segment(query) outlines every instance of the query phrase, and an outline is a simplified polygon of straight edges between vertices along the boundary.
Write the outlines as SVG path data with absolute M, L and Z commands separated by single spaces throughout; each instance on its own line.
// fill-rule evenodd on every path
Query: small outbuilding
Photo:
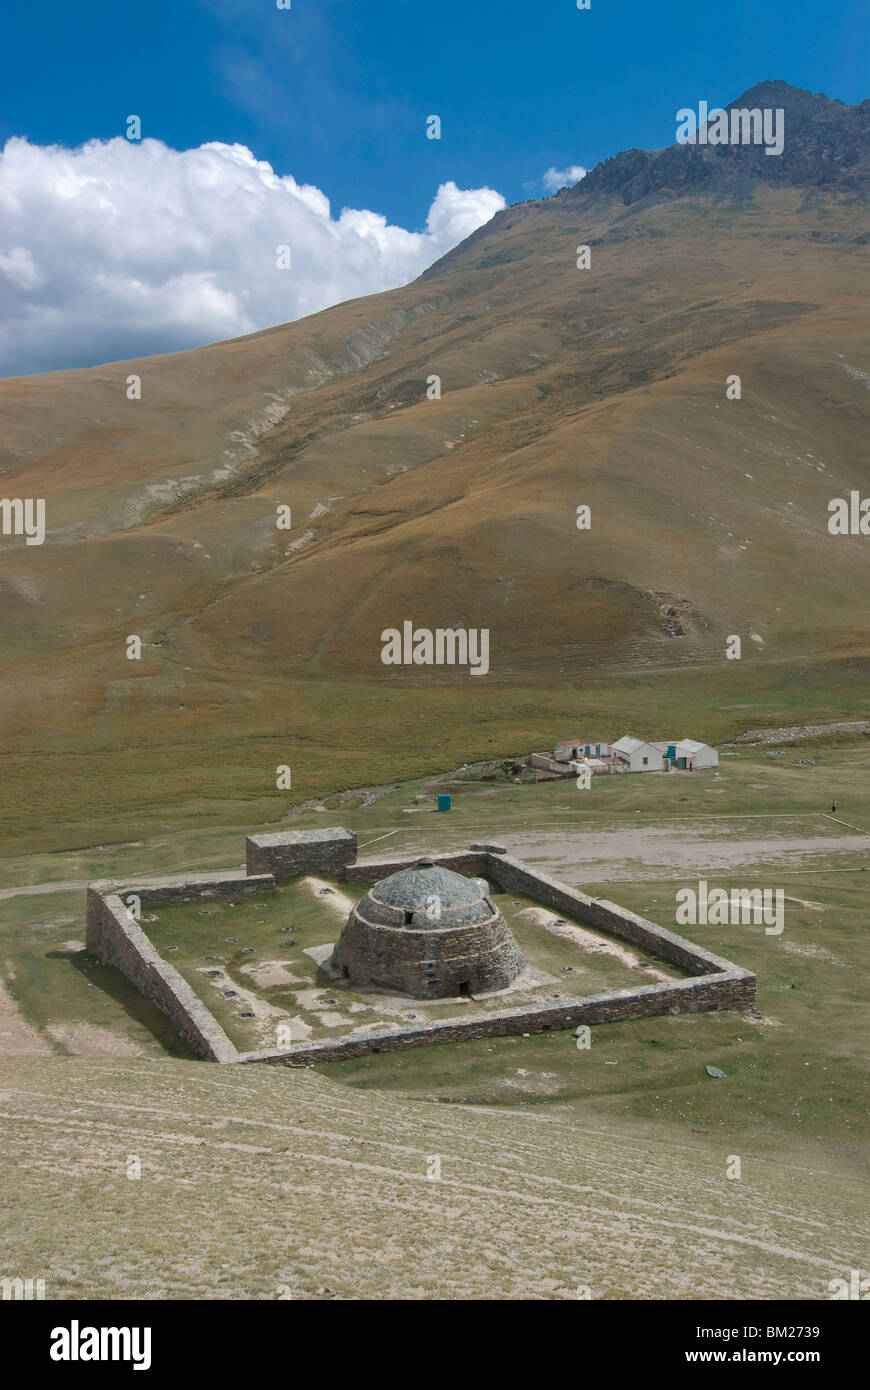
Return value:
M 718 750 L 706 744 L 690 739 L 683 739 L 678 742 L 676 749 L 678 764 L 680 757 L 685 757 L 688 770 L 694 770 L 719 766 Z
M 664 756 L 661 747 L 630 736 L 623 736 L 612 745 L 612 752 L 628 765 L 631 772 L 662 771 L 665 766 Z
M 604 757 L 608 755 L 610 750 L 609 744 L 600 740 L 588 741 L 578 738 L 573 739 L 560 740 L 555 747 L 554 754 L 555 761 L 566 763 L 584 759 Z
M 719 762 L 718 751 L 709 745 L 690 739 L 656 742 L 654 746 L 661 751 L 667 769 L 693 771 L 718 766 Z

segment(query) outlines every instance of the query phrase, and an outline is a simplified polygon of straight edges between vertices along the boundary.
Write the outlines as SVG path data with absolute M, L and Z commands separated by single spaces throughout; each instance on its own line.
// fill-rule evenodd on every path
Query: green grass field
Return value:
M 5 1101 L 4 1164 L 14 1174 L 32 1151 L 36 1175 L 15 1177 L 19 1214 L 7 1221 L 9 1258 L 50 1271 L 56 1295 L 274 1297 L 284 1284 L 298 1297 L 371 1296 L 573 1297 L 576 1285 L 592 1283 L 594 1297 L 824 1297 L 827 1279 L 865 1265 L 861 1210 L 866 1211 L 868 895 L 870 739 L 841 735 L 820 740 L 821 765 L 799 765 L 816 743 L 785 745 L 782 758 L 749 747 L 722 754 L 719 774 L 603 777 L 582 793 L 571 782 L 480 781 L 480 767 L 402 783 L 364 807 L 358 795 L 336 796 L 285 823 L 301 826 L 343 824 L 358 831 L 363 854 L 405 855 L 496 839 L 570 882 L 673 927 L 677 889 L 698 884 L 783 888 L 784 931 L 775 937 L 752 925 L 677 929 L 758 974 L 757 1012 L 670 1016 L 594 1028 L 589 1049 L 578 1049 L 570 1030 L 384 1053 L 319 1067 L 307 1077 L 263 1067 L 228 1069 L 193 1060 L 162 1017 L 115 973 L 95 966 L 84 948 L 84 878 L 237 866 L 245 826 L 206 827 L 93 849 L 8 858 L 7 882 L 38 890 L 1 898 L 3 979 L 8 1000 L 50 1056 L 13 1056 L 0 1065 Z M 304 946 L 336 934 L 337 918 L 318 895 L 291 884 L 266 907 L 155 909 L 145 927 L 192 981 L 220 955 L 233 981 L 269 1008 L 282 1007 L 322 1036 L 347 1002 L 320 977 Z M 428 1279 L 388 1274 L 397 1220 L 429 1261 Z M 272 946 L 292 926 L 300 951 L 286 951 L 295 984 L 261 985 L 241 967 L 286 957 Z M 43 1173 L 46 1138 L 29 1114 L 66 1114 L 75 1099 L 65 1155 Z M 59 1263 L 47 1211 L 59 1182 L 75 1233 L 73 1256 Z M 445 1202 L 464 1230 L 450 1273 L 429 1225 Z M 483 1213 L 508 1212 L 511 1228 L 495 1264 L 480 1253 Z M 256 1211 L 278 1200 L 286 1205 L 294 1231 L 283 1255 Z M 617 961 L 587 975 L 562 975 L 572 993 L 624 983 Z M 450 1189 L 434 1191 L 423 1175 L 432 1153 L 449 1155 Z M 552 938 L 544 964 L 555 977 L 574 957 Z M 123 1176 L 128 1153 L 144 1153 L 145 1188 Z M 138 1235 L 144 1193 L 165 1227 Z M 239 1006 L 198 988 L 225 1024 Z M 124 1259 L 111 1258 L 103 1231 L 124 1232 Z M 435 811 L 435 793 L 453 787 L 451 812 Z M 735 1155 L 743 1166 L 739 1184 L 724 1177 Z M 332 1212 L 326 1239 L 317 1206 L 324 1201 Z M 256 955 L 239 956 L 249 933 Z M 366 1249 L 365 1270 L 350 1251 Z
M 167 905 L 150 910 L 143 919 L 145 929 L 166 960 L 176 967 L 205 1002 L 240 1051 L 275 1048 L 277 1026 L 290 1026 L 295 1040 L 342 1036 L 361 1025 L 398 1025 L 404 1020 L 461 1018 L 472 1004 L 460 1000 L 422 1001 L 370 991 L 360 991 L 332 978 L 322 967 L 323 957 L 335 943 L 345 920 L 325 898 L 291 883 L 255 902 Z M 474 1000 L 475 1012 L 543 1003 L 560 993 L 563 997 L 596 993 L 607 988 L 626 988 L 653 981 L 652 969 L 669 978 L 680 974 L 641 950 L 631 950 L 631 962 L 616 952 L 590 951 L 550 933 L 528 916 L 535 906 L 525 897 L 495 892 L 492 897 L 516 937 L 530 974 L 507 989 Z M 609 941 L 602 933 L 586 930 L 602 947 Z M 357 886 L 350 895 L 355 900 L 366 890 Z
M 870 807 L 870 739 L 837 735 L 820 740 L 822 764 L 808 768 L 793 761 L 815 753 L 815 743 L 784 745 L 783 757 L 768 757 L 758 748 L 723 751 L 719 774 L 601 778 L 583 793 L 570 781 L 523 784 L 442 778 L 455 789 L 449 814 L 434 811 L 438 779 L 404 783 L 363 809 L 348 796 L 292 819 L 293 826 L 343 824 L 357 831 L 364 853 L 398 855 L 463 846 L 484 835 L 520 849 L 566 879 L 673 927 L 676 890 L 706 877 L 710 886 L 781 886 L 786 894 L 785 931 L 775 938 L 752 926 L 693 928 L 685 933 L 758 973 L 760 1021 L 726 1013 L 596 1028 L 591 1052 L 579 1054 L 569 1033 L 365 1057 L 329 1067 L 346 1084 L 480 1104 L 565 1104 L 619 1115 L 639 1124 L 674 1123 L 681 1132 L 721 1128 L 755 1151 L 786 1152 L 793 1143 L 850 1165 L 867 1134 L 865 1109 L 867 1050 L 860 1042 L 859 1009 L 865 996 L 870 915 L 865 885 Z M 84 1023 L 148 1056 L 184 1053 L 161 1017 L 111 972 L 89 969 L 87 959 L 65 943 L 83 943 L 83 892 L 65 891 L 8 898 L 2 902 L 5 977 L 24 1017 L 59 1050 L 77 1050 L 75 1025 Z M 257 960 L 290 957 L 300 986 L 334 997 L 303 948 L 337 936 L 337 921 L 310 892 L 290 886 L 262 909 L 220 907 L 214 917 L 198 916 L 195 908 L 159 909 L 151 930 L 158 945 L 180 945 L 179 955 L 167 954 L 195 983 L 206 952 L 232 960 L 245 944 L 256 947 Z M 240 829 L 200 830 L 94 853 L 45 854 L 8 860 L 8 880 L 22 885 L 180 869 L 229 867 L 241 859 Z M 319 1033 L 328 1031 L 311 1008 L 299 1011 L 289 984 L 280 1002 Z M 226 1023 L 239 1006 L 202 987 L 197 987 Z M 284 916 L 298 931 L 296 951 L 267 950 L 284 933 Z M 555 975 L 568 961 L 552 941 L 542 962 Z M 726 1081 L 711 1081 L 703 1071 L 708 1060 L 729 1072 Z M 735 860 L 725 874 L 709 867 L 726 848 Z M 657 837 L 651 852 L 634 848 L 651 829 Z M 607 963 L 613 988 L 622 982 L 616 961 Z M 239 972 L 235 959 L 235 986 L 252 987 Z M 258 992 L 273 1004 L 279 997 L 269 988 Z M 830 797 L 837 797 L 837 821 L 830 818 Z M 584 862 L 593 835 L 601 844 Z

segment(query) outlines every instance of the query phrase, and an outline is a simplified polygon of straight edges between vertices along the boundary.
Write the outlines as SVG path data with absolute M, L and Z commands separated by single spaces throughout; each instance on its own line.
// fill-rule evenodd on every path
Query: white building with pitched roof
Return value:
M 690 771 L 719 766 L 718 750 L 699 741 L 688 739 L 676 740 L 656 741 L 654 745 L 663 754 L 666 767 Z
M 628 764 L 631 772 L 656 771 L 663 771 L 666 766 L 662 747 L 631 736 L 624 736 L 611 745 L 612 753 Z

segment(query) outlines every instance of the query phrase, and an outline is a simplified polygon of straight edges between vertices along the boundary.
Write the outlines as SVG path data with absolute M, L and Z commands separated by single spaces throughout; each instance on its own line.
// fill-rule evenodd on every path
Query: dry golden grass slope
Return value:
M 867 538 L 827 534 L 828 500 L 866 487 L 870 368 L 866 304 L 867 105 L 850 108 L 775 86 L 757 99 L 788 104 L 788 143 L 781 162 L 756 151 L 628 151 L 567 194 L 505 210 L 412 285 L 241 339 L 175 355 L 0 383 L 0 496 L 45 498 L 49 533 L 42 547 L 0 535 L 0 866 L 18 884 L 94 877 L 110 856 L 151 869 L 225 864 L 226 828 L 279 823 L 293 802 L 341 788 L 417 778 L 474 759 L 527 751 L 578 729 L 720 739 L 749 727 L 865 717 L 870 625 L 864 598 Z M 852 976 L 832 962 L 807 977 L 807 1031 L 795 1024 L 793 964 L 765 981 L 801 1041 L 753 1072 L 703 1103 L 722 1110 L 718 1133 L 749 1137 L 741 1180 L 727 1179 L 728 1146 L 683 1113 L 684 1090 L 699 1069 L 654 1047 L 633 1093 L 614 1074 L 596 1105 L 538 1104 L 532 1113 L 425 1102 L 277 1067 L 223 1068 L 189 1061 L 24 1054 L 0 1060 L 1 1274 L 45 1279 L 47 1297 L 230 1297 L 577 1298 L 826 1298 L 829 1281 L 867 1267 L 855 1177 L 818 1149 L 817 1119 L 849 1153 L 857 1131 L 856 1097 L 828 1091 L 824 1064 L 802 1120 L 797 1065 L 852 1059 Z M 4 901 L 6 1015 L 53 1016 L 78 908 Z M 491 629 L 491 674 L 382 667 L 380 632 L 402 623 Z M 415 1070 L 455 1070 L 465 1088 L 483 1085 L 514 1042 L 533 1096 L 532 1039 L 420 1051 Z M 64 987 L 102 1027 L 125 1002 L 81 977 Z M 733 794 L 732 815 L 780 809 L 756 774 Z M 466 802 L 461 843 L 492 835 L 493 802 Z M 715 1015 L 739 1048 L 756 1048 L 735 1016 Z M 606 796 L 670 795 L 660 779 Z M 377 804 L 358 823 L 373 839 L 385 831 Z M 725 660 L 725 637 L 743 636 L 743 661 Z M 639 1097 L 651 1100 L 642 1134 L 630 1120 Z M 292 765 L 292 791 L 276 790 L 276 765 Z M 814 793 L 801 781 L 799 812 L 819 811 Z M 142 637 L 142 661 L 126 659 L 127 635 Z M 726 400 L 725 378 L 742 377 L 742 400 Z M 290 533 L 274 525 L 279 504 L 293 508 Z M 577 245 L 592 246 L 591 269 L 576 268 Z M 591 507 L 591 531 L 575 527 L 578 505 Z M 141 377 L 142 400 L 127 400 L 128 376 Z M 78 1045 L 74 1021 L 51 1045 Z M 657 1075 L 677 1084 L 658 1107 Z M 426 399 L 430 376 L 441 377 L 442 398 Z M 865 795 L 852 757 L 848 786 Z M 516 802 L 519 833 L 534 816 Z
M 577 1127 L 555 1109 L 527 1115 L 431 1105 L 347 1089 L 313 1072 L 261 1067 L 222 1068 L 193 1062 L 147 1063 L 27 1058 L 0 1062 L 0 1155 L 6 1175 L 0 1195 L 4 1230 L 3 1273 L 46 1279 L 46 1298 L 424 1298 L 573 1299 L 580 1297 L 665 1299 L 828 1298 L 828 1282 L 860 1267 L 861 1198 L 840 1174 L 753 1160 L 737 1182 L 726 1177 L 726 1154 L 699 1136 L 697 1147 L 635 1138 L 614 1125 Z M 440 1181 L 427 1178 L 434 1155 L 440 1156 Z M 141 1178 L 127 1177 L 129 1160 L 139 1157 Z
M 8 440 L 3 485 L 8 495 L 46 496 L 51 534 L 43 549 L 6 542 L 2 558 L 4 638 L 21 656 L 100 657 L 122 628 L 141 632 L 162 674 L 192 662 L 285 672 L 381 676 L 379 633 L 407 616 L 424 625 L 490 626 L 497 682 L 573 674 L 584 667 L 695 660 L 721 650 L 724 632 L 752 629 L 780 651 L 865 648 L 865 619 L 846 601 L 864 565 L 862 538 L 829 537 L 827 502 L 864 482 L 862 439 L 870 407 L 866 306 L 854 295 L 868 264 L 857 206 L 802 207 L 798 190 L 761 191 L 750 210 L 682 201 L 628 215 L 607 199 L 582 219 L 568 202 L 519 206 L 436 277 L 243 340 L 170 357 L 0 384 Z M 593 243 L 591 271 L 578 271 L 573 252 L 581 237 Z M 143 400 L 127 401 L 124 382 L 131 371 L 142 377 Z M 674 604 L 685 636 L 675 642 L 661 609 Z M 277 503 L 293 507 L 290 535 L 274 526 Z M 581 501 L 592 507 L 592 530 L 578 533 L 575 514 Z M 743 400 L 726 401 L 725 378 L 741 375 Z M 442 400 L 426 399 L 426 379 L 441 376 Z
M 331 751 L 337 744 L 370 761 L 361 780 L 378 780 L 378 759 L 398 758 L 413 776 L 434 740 L 460 729 L 459 759 L 491 751 L 480 735 L 551 741 L 553 694 L 601 675 L 709 670 L 726 682 L 725 637 L 741 634 L 749 689 L 761 668 L 867 658 L 870 622 L 862 601 L 867 538 L 828 535 L 828 500 L 864 486 L 870 394 L 865 206 L 850 173 L 821 186 L 734 176 L 649 192 L 615 162 L 568 194 L 507 209 L 411 285 L 241 339 L 166 357 L 0 382 L 2 493 L 47 499 L 48 537 L 42 548 L 0 537 L 0 640 L 5 658 L 0 723 L 8 763 L 0 821 L 16 832 L 18 810 L 45 778 L 70 825 L 89 801 L 88 835 L 127 812 L 114 778 L 123 758 L 140 795 L 180 810 L 181 791 L 161 755 L 188 762 L 190 801 L 248 802 L 262 796 L 278 762 L 293 763 L 303 795 L 341 785 Z M 408 618 L 425 627 L 488 627 L 492 669 L 483 681 L 449 669 L 383 667 L 380 634 Z M 856 109 L 814 98 L 826 120 L 851 139 Z M 686 146 L 645 158 L 655 169 L 690 158 Z M 128 634 L 143 638 L 143 660 L 126 660 Z M 726 400 L 725 379 L 742 377 L 742 400 Z M 292 531 L 276 529 L 278 505 L 292 507 Z M 128 375 L 141 376 L 142 400 L 126 399 Z M 576 268 L 578 244 L 592 246 L 591 269 Z M 576 529 L 578 505 L 591 507 L 591 531 Z M 727 732 L 720 720 L 696 731 L 710 739 Z M 441 377 L 442 399 L 427 399 L 426 382 Z M 209 780 L 219 759 L 224 786 Z

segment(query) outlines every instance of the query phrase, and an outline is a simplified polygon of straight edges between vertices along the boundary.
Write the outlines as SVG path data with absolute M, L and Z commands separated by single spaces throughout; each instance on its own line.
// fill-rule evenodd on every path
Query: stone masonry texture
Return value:
M 249 874 L 272 873 L 279 884 L 308 873 L 324 873 L 338 878 L 346 866 L 354 861 L 357 855 L 357 835 L 342 828 L 334 827 L 312 830 L 297 830 L 248 836 L 246 840 L 246 861 Z
M 121 972 L 168 1017 L 201 1056 L 224 1063 L 254 1062 L 298 1066 L 435 1043 L 459 1042 L 481 1037 L 561 1029 L 675 1013 L 725 1009 L 743 1010 L 755 1006 L 756 976 L 662 927 L 605 900 L 594 899 L 503 853 L 487 850 L 432 856 L 432 863 L 465 875 L 484 877 L 504 891 L 520 893 L 553 910 L 629 941 L 686 971 L 692 978 L 501 1010 L 462 1014 L 462 1018 L 381 1027 L 293 1046 L 286 1051 L 240 1054 L 201 1000 L 177 971 L 164 962 L 123 902 L 124 895 L 136 894 L 142 904 L 257 895 L 292 877 L 318 871 L 350 882 L 374 884 L 393 873 L 413 867 L 415 859 L 356 859 L 356 836 L 339 828 L 248 837 L 248 871 L 89 884 L 87 912 L 88 950 Z

